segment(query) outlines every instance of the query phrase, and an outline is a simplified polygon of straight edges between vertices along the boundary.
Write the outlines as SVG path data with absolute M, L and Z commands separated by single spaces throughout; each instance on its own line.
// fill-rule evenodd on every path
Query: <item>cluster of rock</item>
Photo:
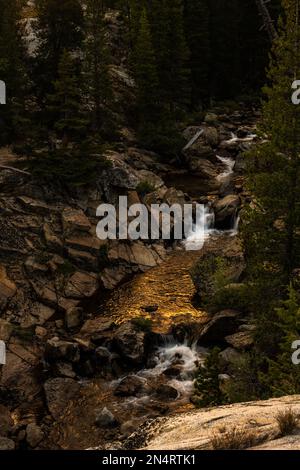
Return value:
M 16 446 L 38 447 L 44 440 L 50 425 L 59 418 L 67 405 L 81 393 L 78 381 L 80 377 L 120 377 L 147 362 L 144 350 L 147 335 L 130 324 L 114 327 L 111 322 L 93 316 L 103 291 L 114 288 L 137 273 L 153 268 L 164 261 L 173 245 L 157 241 L 102 241 L 96 237 L 96 208 L 102 201 L 116 203 L 120 194 L 128 196 L 129 203 L 142 202 L 149 206 L 154 203 L 181 204 L 194 201 L 186 192 L 164 184 L 165 175 L 178 171 L 174 165 L 163 163 L 157 154 L 134 147 L 134 139 L 124 128 L 124 142 L 118 151 L 108 151 L 105 156 L 109 164 L 93 186 L 73 193 L 42 186 L 27 175 L 3 169 L 0 176 L 0 225 L 1 235 L 0 258 L 0 337 L 7 345 L 7 364 L 4 368 L 0 384 L 1 401 L 8 404 L 5 413 L 19 413 L 19 424 L 0 434 L 3 439 L 13 437 Z M 238 127 L 237 123 L 223 123 L 223 118 L 207 117 L 203 125 L 205 131 L 194 144 L 184 151 L 187 171 L 199 176 L 199 195 L 206 194 L 205 199 L 213 200 L 218 220 L 222 221 L 232 215 L 247 196 L 242 191 L 237 195 L 233 188 L 220 185 L 217 175 L 224 170 L 220 161 L 215 159 L 216 150 L 237 158 L 246 142 L 237 140 L 227 148 L 224 142 L 230 138 L 230 131 Z M 229 350 L 224 354 L 229 356 L 232 348 L 238 349 L 245 339 L 246 331 L 237 329 L 236 314 L 227 311 L 217 314 L 199 335 L 205 343 L 213 343 L 218 329 L 224 332 Z M 176 396 L 178 391 L 162 382 L 155 391 L 155 396 L 167 401 Z M 140 381 L 131 378 L 120 384 L 117 394 L 136 393 L 141 385 Z M 8 149 L 2 149 L 14 165 L 14 157 Z M 195 128 L 184 131 L 187 139 L 194 134 Z M 146 184 L 147 192 L 140 190 Z M 210 189 L 207 194 L 207 183 Z

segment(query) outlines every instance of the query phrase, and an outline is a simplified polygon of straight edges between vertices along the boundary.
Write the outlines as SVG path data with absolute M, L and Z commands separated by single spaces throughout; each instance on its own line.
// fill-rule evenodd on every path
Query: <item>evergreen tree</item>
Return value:
M 210 353 L 206 359 L 204 365 L 199 367 L 197 375 L 194 384 L 196 395 L 195 403 L 200 407 L 217 406 L 225 403 L 225 396 L 220 387 L 219 375 L 221 372 L 220 361 L 219 357 L 220 349 L 215 347 Z
M 36 31 L 39 43 L 34 62 L 34 73 L 40 98 L 42 101 L 48 92 L 52 92 L 52 85 L 57 78 L 59 63 L 64 50 L 69 51 L 78 52 L 82 45 L 84 20 L 82 6 L 80 0 L 36 0 L 37 18 Z
M 109 56 L 105 40 L 103 20 L 103 0 L 87 0 L 86 5 L 85 22 L 86 26 L 85 30 L 86 36 L 84 51 L 84 72 L 83 77 L 84 83 L 87 93 L 87 99 L 90 107 L 91 105 L 91 118 L 92 130 L 96 133 L 100 134 L 104 137 L 108 135 L 112 135 L 114 126 L 111 115 L 112 101 L 112 91 L 108 68 L 109 62 Z
M 207 0 L 185 0 L 185 27 L 188 45 L 190 52 L 190 59 L 191 79 L 192 83 L 191 104 L 192 108 L 197 109 L 203 103 L 208 105 L 210 96 L 210 85 L 209 87 L 211 64 L 211 50 L 210 27 L 210 12 Z
M 272 396 L 280 396 L 300 393 L 300 374 L 299 365 L 293 364 L 292 359 L 292 355 L 293 351 L 291 347 L 294 341 L 299 340 L 300 336 L 300 309 L 299 294 L 291 286 L 289 292 L 289 296 L 287 300 L 283 302 L 282 306 L 276 310 L 276 312 L 281 333 L 280 350 L 276 360 L 270 360 L 268 373 L 262 376 L 263 381 L 269 386 Z
M 159 66 L 161 74 L 161 81 L 160 86 L 162 93 L 162 97 L 164 101 L 169 107 L 172 112 L 175 108 L 176 104 L 180 104 L 187 105 L 190 101 L 190 71 L 188 67 L 189 53 L 185 38 L 183 10 L 183 0 L 164 0 L 165 4 L 165 22 L 164 26 L 166 33 L 165 45 L 166 49 L 163 53 Z
M 6 83 L 7 91 L 7 104 L 0 107 L 1 116 L 0 127 L 1 130 L 0 141 L 3 144 L 20 139 L 28 135 L 29 123 L 26 106 L 26 100 L 29 90 L 29 81 L 27 71 L 26 52 L 22 37 L 22 29 L 20 21 L 23 3 L 21 0 L 12 0 L 10 1 L 0 0 L 0 8 L 1 12 L 0 25 L 0 78 Z
M 134 73 L 137 86 L 137 96 L 138 116 L 140 129 L 146 130 L 147 128 L 155 125 L 158 118 L 157 110 L 158 90 L 158 80 L 156 66 L 156 62 L 152 42 L 151 33 L 146 10 L 144 9 L 141 16 L 140 22 L 140 26 L 133 55 L 134 69 Z
M 54 124 L 54 129 L 63 142 L 63 146 L 67 147 L 69 142 L 81 140 L 86 131 L 87 122 L 83 115 L 82 91 L 81 87 L 82 81 L 75 61 L 70 52 L 65 50 L 62 54 L 58 69 L 58 77 L 54 84 L 54 90 L 53 94 L 48 95 L 46 109 L 49 114 L 53 116 Z
M 211 54 L 212 58 L 211 65 L 211 86 L 210 95 L 217 99 L 231 98 L 238 95 L 240 91 L 239 70 L 240 51 L 239 33 L 239 23 L 243 13 L 243 5 L 237 0 L 214 0 L 213 2 L 209 2 L 211 23 Z M 253 8 L 255 8 L 254 1 Z M 256 34 L 256 30 L 253 34 Z
M 243 234 L 249 275 L 251 280 L 254 308 L 257 313 L 258 335 L 258 342 L 267 354 L 276 353 L 276 344 L 279 332 L 275 322 L 274 309 L 285 296 L 287 287 L 293 280 L 293 271 L 299 264 L 300 258 L 299 227 L 300 217 L 299 159 L 300 145 L 299 136 L 300 108 L 291 102 L 291 84 L 299 74 L 300 45 L 299 40 L 299 21 L 297 7 L 297 0 L 283 0 L 285 14 L 280 21 L 279 30 L 279 38 L 275 41 L 269 73 L 270 86 L 266 87 L 267 100 L 263 109 L 262 133 L 268 138 L 249 155 L 249 186 L 255 198 L 255 204 L 247 212 L 244 219 Z

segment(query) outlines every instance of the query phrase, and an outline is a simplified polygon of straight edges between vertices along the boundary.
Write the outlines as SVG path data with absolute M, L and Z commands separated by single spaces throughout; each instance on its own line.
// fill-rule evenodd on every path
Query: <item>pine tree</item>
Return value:
M 220 349 L 215 347 L 210 353 L 206 359 L 204 365 L 199 367 L 198 373 L 196 377 L 194 385 L 196 394 L 195 402 L 198 406 L 202 407 L 213 406 L 217 406 L 225 403 L 225 396 L 220 387 L 219 375 L 221 372 L 220 361 L 219 357 Z
M 87 93 L 87 99 L 90 107 L 91 105 L 91 118 L 92 130 L 103 137 L 113 134 L 114 125 L 111 114 L 112 102 L 112 91 L 109 73 L 109 55 L 105 40 L 103 21 L 103 0 L 87 0 L 86 4 L 85 21 L 86 26 L 85 29 L 86 38 L 84 46 L 84 72 L 83 77 L 84 83 Z
M 285 296 L 287 287 L 293 280 L 293 270 L 299 266 L 300 256 L 299 229 L 300 217 L 299 164 L 300 144 L 299 137 L 300 107 L 293 104 L 291 100 L 291 85 L 299 73 L 300 54 L 298 0 L 282 0 L 286 15 L 280 20 L 279 31 L 279 38 L 275 41 L 269 73 L 270 85 L 265 89 L 267 97 L 263 110 L 263 120 L 261 130 L 267 139 L 249 154 L 249 187 L 255 199 L 255 204 L 244 214 L 243 235 L 254 308 L 257 313 L 258 342 L 267 354 L 274 354 L 279 333 L 275 323 L 274 309 Z
M 269 366 L 268 373 L 262 376 L 262 380 L 267 384 L 273 396 L 281 396 L 291 394 L 300 394 L 300 374 L 299 365 L 293 364 L 292 359 L 292 345 L 294 341 L 299 340 L 300 336 L 300 307 L 299 294 L 291 286 L 289 292 L 289 296 L 287 300 L 283 302 L 281 307 L 276 309 L 278 324 L 281 332 L 280 349 L 277 358 L 269 361 Z
M 29 89 L 29 81 L 26 64 L 26 52 L 22 37 L 22 29 L 20 21 L 23 2 L 20 0 L 12 0 L 8 2 L 4 0 L 0 0 L 0 8 L 1 12 L 0 25 L 0 78 L 6 83 L 7 89 L 7 104 L 0 107 L 1 115 L 1 131 L 0 142 L 4 144 L 14 140 L 23 139 L 28 135 L 29 123 L 26 106 L 26 99 Z
M 164 27 L 166 31 L 165 45 L 166 49 L 162 54 L 159 67 L 162 73 L 160 87 L 163 94 L 163 99 L 172 112 L 175 108 L 176 104 L 187 105 L 190 101 L 190 83 L 189 56 L 189 51 L 186 42 L 184 29 L 183 0 L 163 0 L 165 3 L 164 7 L 165 21 Z
M 157 110 L 158 78 L 157 76 L 156 61 L 152 44 L 151 33 L 146 10 L 144 9 L 141 16 L 140 22 L 140 26 L 133 54 L 134 69 L 134 73 L 137 86 L 137 96 L 139 120 L 140 126 L 144 127 L 149 123 L 155 124 L 157 117 L 158 119 Z
M 83 115 L 83 111 L 81 83 L 81 77 L 76 66 L 76 63 L 70 52 L 65 50 L 62 55 L 58 68 L 58 77 L 54 84 L 54 92 L 47 97 L 47 104 L 46 109 L 49 114 L 53 116 L 54 120 L 54 129 L 63 142 L 63 146 L 67 147 L 69 142 L 76 141 L 80 141 L 86 132 L 87 121 Z
M 211 64 L 211 50 L 210 27 L 210 12 L 207 0 L 185 0 L 185 27 L 188 45 L 190 52 L 190 63 L 192 85 L 191 102 L 192 108 L 197 109 L 203 103 L 208 105 L 210 97 L 210 85 L 209 87 Z
M 84 20 L 82 6 L 80 0 L 36 0 L 37 19 L 36 30 L 39 43 L 34 62 L 34 75 L 37 83 L 37 87 L 41 101 L 42 101 L 46 94 L 52 91 L 52 83 L 57 79 L 59 63 L 64 50 L 70 51 L 78 53 L 82 45 Z
M 215 0 L 209 3 L 211 23 L 211 54 L 213 59 L 211 62 L 211 96 L 217 99 L 231 98 L 237 96 L 240 91 L 239 71 L 240 47 L 238 32 L 239 32 L 239 23 L 241 19 L 243 11 L 242 3 L 237 0 Z M 254 34 L 258 34 L 255 30 Z M 253 3 L 253 8 L 256 8 Z

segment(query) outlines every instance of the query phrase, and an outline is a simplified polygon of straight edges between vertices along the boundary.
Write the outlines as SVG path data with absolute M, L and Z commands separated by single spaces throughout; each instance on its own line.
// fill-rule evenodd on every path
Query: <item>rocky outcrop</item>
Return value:
M 132 362 L 136 364 L 140 364 L 143 362 L 145 355 L 145 346 L 146 336 L 145 332 L 141 331 L 130 322 L 121 325 L 116 332 L 114 336 L 114 344 L 117 350 L 124 359 L 128 361 Z
M 237 321 L 239 314 L 239 312 L 232 310 L 224 310 L 214 315 L 212 319 L 206 324 L 200 333 L 199 338 L 199 344 L 204 345 L 213 345 L 223 341 L 225 337 L 235 332 L 237 328 Z
M 214 208 L 216 220 L 216 226 L 219 228 L 223 228 L 232 227 L 232 223 L 233 219 L 236 215 L 237 211 L 241 205 L 241 201 L 238 195 L 232 194 L 234 195 L 229 195 L 219 200 L 215 203 Z
M 236 404 L 201 410 L 197 410 L 187 413 L 179 414 L 166 418 L 160 418 L 141 428 L 129 438 L 125 444 L 125 448 L 142 448 L 148 451 L 153 450 L 212 450 L 215 437 L 225 433 L 229 434 L 241 429 L 244 434 L 251 433 L 251 441 L 255 449 L 286 449 L 295 450 L 300 448 L 300 429 L 295 430 L 295 434 L 281 438 L 276 418 L 279 412 L 291 409 L 298 417 L 300 413 L 300 396 L 294 395 L 262 401 Z
M 72 379 L 68 378 L 55 378 L 53 379 L 49 379 L 44 385 L 44 389 L 48 408 L 52 416 L 56 420 L 61 420 L 69 404 L 70 400 L 75 400 L 73 399 L 79 398 L 80 386 L 77 382 Z
M 9 299 L 15 295 L 17 288 L 14 282 L 8 278 L 6 270 L 4 266 L 0 265 L 0 309 L 5 307 L 6 304 Z

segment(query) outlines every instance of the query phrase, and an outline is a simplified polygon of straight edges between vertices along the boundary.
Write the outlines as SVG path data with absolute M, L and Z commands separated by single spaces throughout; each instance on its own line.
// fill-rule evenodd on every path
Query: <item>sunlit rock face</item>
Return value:
M 198 410 L 182 414 L 165 419 L 158 419 L 144 435 L 144 447 L 148 450 L 186 450 L 190 449 L 209 450 L 214 449 L 215 438 L 224 432 L 228 435 L 236 430 L 241 430 L 241 434 L 251 436 L 251 444 L 245 447 L 263 450 L 299 450 L 300 446 L 299 433 L 280 438 L 280 433 L 278 423 L 276 419 L 279 413 L 291 409 L 297 416 L 300 412 L 299 395 L 297 396 L 289 396 L 262 401 L 228 405 L 202 410 Z M 134 444 L 134 435 L 131 442 Z M 142 431 L 138 430 L 140 436 Z

